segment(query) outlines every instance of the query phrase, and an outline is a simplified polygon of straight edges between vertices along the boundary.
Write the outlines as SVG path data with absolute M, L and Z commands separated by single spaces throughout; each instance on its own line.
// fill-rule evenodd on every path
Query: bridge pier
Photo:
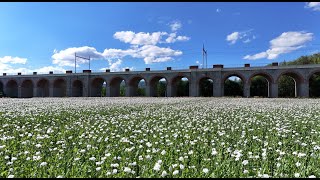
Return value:
M 196 82 L 189 80 L 189 97 L 198 97 L 199 95 L 198 91 L 199 93 L 199 84 L 196 83 Z
M 306 81 L 302 83 L 299 83 L 297 88 L 298 90 L 298 97 L 302 97 L 305 98 L 309 97 L 309 83 L 310 82 Z
M 151 97 L 151 88 L 149 84 L 146 84 L 145 91 L 146 98 L 147 97 Z
M 278 98 L 278 83 L 269 83 L 270 87 L 269 88 L 269 97 L 272 98 Z
M 18 85 L 18 98 L 21 98 L 22 96 L 22 89 L 21 85 Z
M 126 97 L 130 97 L 135 95 L 133 95 L 134 93 L 134 87 L 129 85 L 129 83 L 126 83 L 125 96 Z
M 246 82 L 245 84 L 244 82 L 243 93 L 244 93 L 243 96 L 248 98 L 249 96 L 250 98 L 250 84 Z
M 37 97 L 37 87 L 35 85 L 33 88 L 33 97 Z
M 223 86 L 221 82 L 216 82 L 216 80 L 214 80 L 213 85 L 213 96 L 215 97 L 219 97 L 223 96 Z
M 168 83 L 167 82 L 167 87 L 166 91 L 167 93 L 167 97 L 173 97 L 172 92 L 172 85 Z

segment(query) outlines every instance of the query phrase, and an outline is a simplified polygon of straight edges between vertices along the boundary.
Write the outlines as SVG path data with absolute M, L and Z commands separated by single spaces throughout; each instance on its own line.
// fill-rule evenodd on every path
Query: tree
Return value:
M 126 88 L 124 84 L 120 84 L 120 96 L 125 96 L 125 94 Z
M 180 79 L 177 83 L 177 96 L 189 96 L 189 81 L 186 81 L 181 79 L 181 81 Z
M 251 79 L 250 94 L 250 96 L 257 96 L 264 97 L 268 97 L 268 81 L 262 76 L 256 76 Z
M 232 80 L 228 79 L 225 81 L 224 88 L 224 95 L 227 96 L 243 96 L 243 84 L 241 80 L 239 79 Z
M 102 86 L 101 92 L 101 96 L 104 97 L 106 97 L 106 87 L 104 86 Z
M 213 96 L 213 84 L 212 80 L 208 79 L 202 79 L 200 82 L 200 96 L 209 97 L 209 96 Z
M 166 82 L 162 81 L 159 81 L 157 84 L 156 91 L 157 89 L 156 93 L 157 91 L 156 96 L 159 97 L 165 97 L 166 95 Z

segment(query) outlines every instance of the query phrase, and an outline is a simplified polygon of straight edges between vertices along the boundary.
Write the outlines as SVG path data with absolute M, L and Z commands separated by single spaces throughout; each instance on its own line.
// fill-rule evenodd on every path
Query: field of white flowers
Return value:
M 129 177 L 320 177 L 320 99 L 266 99 L 244 98 L 118 98 L 42 98 L 20 99 L 0 99 L 0 177 Z

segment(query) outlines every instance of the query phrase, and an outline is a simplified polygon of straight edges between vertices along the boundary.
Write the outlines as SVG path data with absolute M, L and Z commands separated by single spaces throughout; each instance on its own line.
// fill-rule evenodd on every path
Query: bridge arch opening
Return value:
M 213 80 L 210 78 L 208 77 L 204 77 L 199 80 L 199 96 L 208 97 L 212 97 L 213 95 Z
M 121 77 L 117 77 L 113 78 L 110 82 L 110 96 L 113 97 L 126 96 L 126 84 L 125 80 Z
M 309 97 L 320 97 L 320 72 L 316 72 L 312 74 L 309 79 Z
M 37 86 L 37 97 L 49 97 L 49 81 L 46 79 L 40 79 L 42 80 L 38 81 Z
M 9 97 L 14 98 L 18 97 L 18 85 L 16 81 L 15 80 L 11 80 L 9 81 L 8 81 L 6 85 L 7 89 L 6 95 Z
M 21 97 L 24 98 L 29 98 L 33 97 L 33 88 L 34 90 L 33 82 L 30 80 L 24 80 L 21 85 Z
M 65 97 L 66 95 L 66 83 L 64 79 L 59 79 L 61 78 L 57 79 L 54 81 L 53 88 L 53 97 Z
M 244 94 L 243 85 L 244 87 L 243 78 L 238 75 L 234 74 L 230 74 L 232 75 L 227 76 L 224 81 L 224 96 L 243 97 Z
M 272 81 L 271 77 L 267 75 L 263 74 L 255 74 L 249 79 L 250 81 L 250 96 L 253 97 L 270 97 L 270 84 Z
M 3 89 L 3 84 L 0 80 L 0 97 L 4 97 L 5 95 Z
M 130 92 L 130 96 L 146 96 L 146 83 L 145 79 L 139 76 L 135 76 L 137 77 L 133 77 L 129 82 Z
M 83 84 L 81 80 L 75 80 L 74 82 L 73 80 L 72 87 L 72 96 L 75 97 L 82 97 L 83 95 Z
M 167 95 L 167 81 L 165 77 L 161 76 L 157 76 L 153 77 L 149 82 L 150 90 L 150 97 L 166 97 Z
M 90 96 L 93 97 L 106 97 L 107 95 L 106 96 L 107 86 L 106 88 L 107 84 L 106 82 L 103 78 L 99 77 L 96 77 L 98 78 L 93 79 L 91 83 L 91 91 Z
M 172 97 L 178 96 L 177 97 L 189 96 L 189 79 L 187 77 L 183 76 L 176 76 L 176 77 L 172 79 L 172 83 L 171 85 L 172 91 L 172 95 L 171 93 Z
M 301 83 L 302 79 L 299 75 L 293 72 L 286 72 L 282 74 L 281 74 L 278 79 L 278 89 L 279 97 L 289 98 L 290 97 L 297 97 L 299 93 L 298 90 L 298 84 Z

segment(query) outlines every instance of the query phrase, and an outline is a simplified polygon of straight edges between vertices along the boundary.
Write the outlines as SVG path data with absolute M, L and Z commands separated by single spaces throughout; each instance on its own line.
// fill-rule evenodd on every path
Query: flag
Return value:
M 207 55 L 207 52 L 204 48 L 204 43 L 203 45 L 203 54 Z

